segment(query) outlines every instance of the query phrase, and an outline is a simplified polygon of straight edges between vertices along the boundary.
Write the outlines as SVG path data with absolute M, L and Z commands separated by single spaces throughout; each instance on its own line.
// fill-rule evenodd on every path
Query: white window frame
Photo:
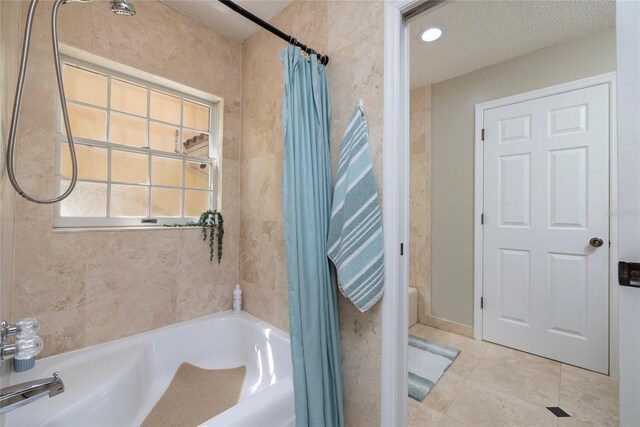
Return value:
M 54 228 L 127 227 L 155 228 L 175 224 L 184 224 L 190 221 L 195 221 L 198 217 L 184 217 L 186 190 L 210 191 L 210 209 L 216 209 L 220 204 L 220 153 L 222 133 L 223 100 L 218 97 L 93 55 L 66 46 L 62 48 L 61 62 L 106 76 L 109 80 L 106 107 L 100 107 L 77 101 L 67 101 L 78 105 L 107 112 L 107 132 L 111 131 L 109 126 L 111 111 L 130 117 L 147 119 L 147 147 L 149 134 L 149 123 L 155 122 L 185 129 L 182 114 L 180 124 L 167 123 L 150 118 L 149 98 L 147 101 L 147 117 L 111 110 L 110 99 L 111 80 L 115 79 L 148 88 L 148 97 L 153 90 L 210 107 L 209 128 L 209 157 L 203 157 L 179 153 L 172 153 L 144 147 L 136 147 L 108 142 L 109 136 L 103 141 L 74 137 L 75 142 L 82 145 L 100 147 L 108 150 L 107 161 L 107 180 L 82 179 L 78 181 L 107 183 L 106 217 L 77 217 L 61 216 L 61 203 L 54 204 Z M 181 217 L 109 217 L 112 184 L 142 187 L 147 188 L 148 209 L 151 209 L 151 188 L 166 188 L 182 190 Z M 125 151 L 147 155 L 149 166 L 149 184 L 140 184 L 111 181 L 111 150 Z M 152 167 L 151 163 L 154 156 L 180 160 L 182 164 L 182 185 L 178 187 L 151 184 Z M 56 110 L 55 157 L 55 190 L 58 195 L 66 188 L 61 181 L 69 179 L 61 177 L 61 150 L 66 149 L 67 137 L 61 126 L 62 116 L 59 99 Z M 190 161 L 209 164 L 210 168 L 210 189 L 186 187 L 185 163 Z

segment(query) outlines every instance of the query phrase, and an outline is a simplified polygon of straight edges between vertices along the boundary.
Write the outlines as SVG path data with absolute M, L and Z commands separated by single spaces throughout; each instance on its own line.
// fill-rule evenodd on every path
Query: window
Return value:
M 55 207 L 55 227 L 125 226 L 151 226 L 186 222 L 195 219 L 204 211 L 215 208 L 217 203 L 217 147 L 220 100 L 171 82 L 166 86 L 157 85 L 155 76 L 140 77 L 143 73 L 127 74 L 80 61 L 70 57 L 63 57 L 63 74 L 65 91 L 78 161 L 78 181 L 74 192 Z M 58 106 L 56 181 L 58 195 L 69 186 L 72 170 L 67 138 L 61 111 Z

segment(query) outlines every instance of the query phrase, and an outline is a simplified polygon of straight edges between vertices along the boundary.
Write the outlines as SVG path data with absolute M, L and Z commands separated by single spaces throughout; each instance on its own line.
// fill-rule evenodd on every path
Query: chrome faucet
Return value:
M 23 383 L 0 389 L 0 415 L 26 405 L 46 396 L 53 397 L 64 392 L 65 389 L 63 381 L 58 376 L 58 372 L 54 372 L 52 377 Z
M 43 341 L 37 334 L 40 325 L 37 319 L 29 318 L 18 321 L 14 326 L 4 321 L 0 322 L 0 362 L 11 359 L 31 361 L 29 368 L 33 366 L 35 359 L 42 349 Z M 27 382 L 0 389 L 0 415 L 28 404 L 46 396 L 53 397 L 65 391 L 64 383 L 58 376 L 58 372 L 54 372 L 52 377 Z M 8 338 L 17 338 L 15 344 L 7 344 Z

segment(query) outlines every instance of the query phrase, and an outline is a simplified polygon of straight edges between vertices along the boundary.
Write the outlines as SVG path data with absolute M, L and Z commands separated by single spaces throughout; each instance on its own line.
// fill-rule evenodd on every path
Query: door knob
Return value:
M 603 242 L 604 243 L 602 239 L 595 237 L 590 239 L 589 244 L 594 247 L 599 247 L 603 246 Z

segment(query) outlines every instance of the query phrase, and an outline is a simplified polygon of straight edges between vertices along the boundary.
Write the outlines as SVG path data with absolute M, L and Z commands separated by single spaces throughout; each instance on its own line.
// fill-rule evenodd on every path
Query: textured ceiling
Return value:
M 243 42 L 259 29 L 258 25 L 239 15 L 220 3 L 216 0 L 162 0 L 162 2 L 195 19 L 219 31 L 240 42 Z M 276 15 L 289 4 L 292 0 L 235 0 L 235 3 L 264 20 L 268 21 Z
M 556 1 L 552 0 L 520 1 L 456 1 L 450 0 L 414 18 L 410 23 L 410 41 L 411 87 L 414 88 L 441 81 L 550 46 L 572 40 L 615 25 L 615 3 L 611 0 Z M 442 37 L 435 42 L 425 43 L 420 40 L 421 31 L 432 26 L 440 27 L 443 31 Z

